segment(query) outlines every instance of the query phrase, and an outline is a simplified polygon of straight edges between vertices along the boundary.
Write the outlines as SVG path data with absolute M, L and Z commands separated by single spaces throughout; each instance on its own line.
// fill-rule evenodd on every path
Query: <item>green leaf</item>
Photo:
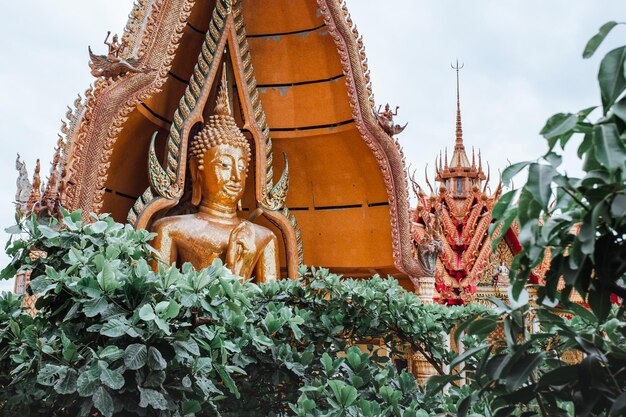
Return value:
M 171 333 L 170 327 L 166 321 L 159 317 L 155 317 L 154 321 L 159 329 L 165 333 L 165 334 L 170 335 Z
M 107 222 L 103 221 L 98 221 L 89 225 L 88 227 L 92 232 L 96 234 L 100 234 L 107 230 L 108 225 Z
M 130 344 L 125 350 L 124 363 L 127 369 L 133 370 L 137 370 L 141 368 L 146 364 L 147 358 L 147 349 L 145 345 L 141 344 Z
M 101 370 L 100 379 L 103 384 L 114 390 L 119 390 L 125 385 L 125 380 L 123 376 L 119 371 L 106 368 Z
M 160 351 L 154 347 L 151 346 L 148 350 L 148 356 L 147 361 L 149 369 L 158 370 L 164 370 L 167 366 L 167 362 L 163 357 Z
M 2 280 L 13 279 L 17 273 L 18 269 L 17 270 L 16 266 L 12 263 L 4 267 L 0 273 L 0 280 Z
M 326 374 L 331 375 L 334 371 L 333 362 L 329 354 L 325 352 L 324 351 L 321 358 L 321 362 L 324 368 L 324 370 Z
M 83 312 L 86 317 L 94 317 L 106 311 L 108 306 L 108 301 L 103 297 L 98 298 L 90 300 L 84 304 Z
M 173 301 L 170 301 L 167 308 L 164 312 L 162 318 L 167 320 L 176 318 L 178 315 L 180 311 L 180 306 L 175 300 L 171 300 Z
M 495 205 L 492 212 L 492 217 L 495 219 L 501 219 L 506 212 L 515 205 L 514 200 L 517 194 L 518 194 L 516 190 L 512 190 L 502 195 Z
M 109 262 L 104 261 L 102 265 L 102 269 L 97 276 L 97 280 L 101 288 L 104 292 L 108 292 L 113 290 L 117 288 L 122 285 L 115 277 L 115 272 Z
M 450 369 L 454 369 L 458 365 L 466 360 L 471 357 L 482 351 L 488 347 L 488 345 L 483 344 L 467 350 L 454 358 L 450 363 L 449 366 Z
M 583 58 L 586 59 L 591 57 L 609 33 L 618 23 L 614 21 L 609 21 L 601 26 L 599 30 L 587 43 L 584 49 L 583 54 Z
M 104 348 L 98 355 L 99 359 L 105 360 L 110 363 L 122 358 L 125 354 L 123 350 L 116 346 L 112 345 Z
M 559 113 L 554 115 L 547 121 L 545 125 L 540 132 L 540 133 L 545 139 L 549 140 L 560 136 L 574 129 L 574 128 L 578 122 L 578 117 L 576 114 L 568 113 Z
M 623 219 L 626 214 L 626 193 L 623 192 L 616 195 L 613 200 L 611 204 L 611 215 L 618 219 Z
M 515 391 L 525 383 L 527 382 L 530 374 L 535 368 L 541 364 L 545 356 L 545 352 L 538 352 L 520 358 L 516 363 L 512 365 L 506 378 L 506 387 L 509 392 Z
M 103 325 L 100 330 L 100 334 L 113 338 L 123 336 L 129 328 L 128 323 L 120 319 L 111 319 Z
M 623 121 L 626 122 L 626 97 L 625 97 L 615 104 L 612 108 L 613 113 Z
M 78 356 L 77 351 L 76 345 L 68 338 L 64 332 L 62 332 L 62 336 L 63 352 L 62 350 L 64 360 L 69 363 L 73 362 Z
M 16 338 L 19 338 L 21 334 L 21 329 L 19 325 L 16 321 L 12 320 L 10 320 L 9 322 L 9 326 L 11 330 L 11 331 Z
M 626 167 L 626 147 L 621 139 L 616 125 L 614 123 L 598 125 L 594 130 L 593 143 L 595 150 L 595 155 L 599 163 L 612 173 L 620 169 L 624 170 Z
M 170 301 L 163 301 L 157 304 L 155 310 L 157 315 L 164 320 L 175 318 L 178 314 L 180 310 L 179 304 L 174 300 Z
M 145 304 L 140 308 L 139 312 L 139 316 L 141 320 L 146 321 L 150 321 L 154 320 L 156 316 L 154 312 L 153 307 L 149 304 Z
M 487 317 L 487 318 L 475 320 L 471 323 L 467 329 L 467 332 L 472 335 L 476 336 L 480 339 L 486 339 L 495 329 L 498 323 L 497 319 L 493 317 Z
M 39 225 L 38 229 L 42 234 L 45 238 L 51 239 L 55 238 L 59 236 L 59 232 L 56 231 L 44 225 Z
M 83 372 L 79 375 L 77 382 L 77 390 L 80 396 L 85 397 L 89 397 L 95 394 L 96 390 L 101 385 L 99 377 L 100 369 L 94 369 Z
M 623 415 L 626 410 L 626 392 L 624 392 L 615 400 L 612 406 L 609 414 L 612 416 L 618 416 Z
M 68 395 L 76 392 L 77 388 L 77 382 L 78 374 L 76 370 L 70 368 L 57 382 L 54 387 L 55 391 L 60 394 Z
M 546 165 L 535 163 L 530 165 L 529 170 L 528 181 L 525 187 L 531 194 L 534 200 L 541 204 L 542 207 L 547 207 L 552 193 L 552 182 L 557 173 L 551 165 Z
M 110 417 L 113 415 L 114 407 L 113 399 L 112 398 L 105 388 L 101 386 L 97 389 L 92 398 L 94 405 L 99 412 L 105 417 Z
M 234 394 L 237 399 L 239 399 L 241 395 L 234 381 L 230 375 L 223 366 L 216 366 L 215 369 L 217 370 L 225 385 L 232 394 Z
M 544 374 L 538 382 L 538 387 L 542 387 L 552 385 L 558 386 L 565 385 L 574 381 L 578 378 L 578 365 L 572 366 L 562 366 Z
M 457 417 L 466 417 L 470 407 L 472 403 L 472 396 L 470 395 L 461 400 L 458 405 L 457 410 Z
M 22 231 L 22 227 L 18 224 L 16 224 L 4 229 L 5 233 L 12 235 L 16 234 L 20 234 Z
M 361 366 L 362 362 L 360 354 L 360 349 L 356 348 L 358 347 L 354 347 L 349 349 L 347 354 L 348 364 L 349 362 L 351 368 L 356 371 Z
M 330 380 L 329 379 L 328 384 L 330 386 L 336 400 L 340 405 L 342 404 L 341 399 L 342 401 L 342 396 L 341 389 L 346 385 L 343 381 L 337 380 Z
M 146 408 L 150 406 L 155 409 L 160 410 L 167 410 L 167 401 L 162 393 L 158 391 L 151 389 L 140 389 L 140 407 Z
M 613 104 L 620 96 L 626 87 L 626 79 L 624 73 L 624 64 L 626 57 L 626 45 L 615 49 L 611 51 L 605 56 L 601 62 L 598 76 L 604 112 L 605 116 Z
M 186 401 L 184 402 L 182 407 L 183 413 L 183 415 L 188 415 L 192 414 L 199 413 L 202 409 L 200 402 L 195 400 L 191 400 L 193 401 Z
M 532 162 L 527 161 L 512 164 L 506 167 L 502 174 L 502 181 L 503 185 L 508 186 L 513 178 Z
M 65 376 L 67 372 L 68 368 L 65 366 L 61 366 L 50 364 L 46 364 L 39 372 L 37 375 L 37 382 L 42 385 L 47 386 L 54 386 L 56 382 Z
M 611 308 L 611 303 L 610 298 L 612 292 L 604 290 L 600 288 L 593 288 L 588 294 L 587 301 L 591 309 L 598 319 L 598 321 L 603 322 L 606 320 L 609 315 Z

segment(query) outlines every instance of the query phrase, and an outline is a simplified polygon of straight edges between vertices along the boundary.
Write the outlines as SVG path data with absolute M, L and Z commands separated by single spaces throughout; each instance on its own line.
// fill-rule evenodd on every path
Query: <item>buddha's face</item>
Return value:
M 213 202 L 227 206 L 234 206 L 242 197 L 244 190 L 248 167 L 248 162 L 246 158 L 246 151 L 241 147 L 225 144 L 212 147 L 204 153 L 203 170 L 198 172 L 198 178 L 201 182 L 201 186 L 202 198 Z

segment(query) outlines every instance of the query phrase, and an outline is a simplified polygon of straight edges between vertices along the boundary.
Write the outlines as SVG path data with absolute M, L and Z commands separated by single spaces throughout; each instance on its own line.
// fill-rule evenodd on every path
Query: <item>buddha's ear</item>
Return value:
M 192 205 L 197 206 L 200 204 L 202 195 L 201 190 L 201 180 L 203 176 L 199 175 L 197 161 L 192 157 L 189 162 L 190 166 L 190 170 L 192 182 L 192 196 L 191 201 Z

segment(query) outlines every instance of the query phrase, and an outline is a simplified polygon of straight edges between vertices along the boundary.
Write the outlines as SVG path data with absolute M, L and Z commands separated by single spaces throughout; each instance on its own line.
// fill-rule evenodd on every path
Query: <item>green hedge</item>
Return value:
M 479 307 L 465 308 L 421 305 L 417 296 L 402 289 L 394 279 L 345 280 L 322 269 L 301 269 L 300 280 L 284 280 L 255 285 L 229 273 L 219 261 L 204 271 L 196 271 L 188 264 L 179 269 L 169 266 L 154 273 L 147 263 L 153 253 L 149 243 L 152 235 L 115 222 L 108 216 L 94 217 L 92 223 L 82 224 L 80 212 L 66 213 L 62 225 L 29 219 L 11 230 L 19 233 L 7 248 L 14 261 L 2 272 L 6 278 L 19 270 L 32 270 L 31 291 L 38 296 L 34 318 L 20 308 L 21 298 L 5 293 L 0 299 L 0 396 L 2 415 L 69 415 L 250 416 L 294 415 L 301 416 L 425 416 L 441 412 L 454 412 L 462 391 L 455 388 L 447 397 L 418 387 L 412 374 L 398 370 L 408 348 L 421 352 L 438 366 L 455 356 L 446 350 L 441 338 L 459 321 L 483 310 Z M 28 256 L 31 249 L 44 250 L 48 257 L 31 260 Z

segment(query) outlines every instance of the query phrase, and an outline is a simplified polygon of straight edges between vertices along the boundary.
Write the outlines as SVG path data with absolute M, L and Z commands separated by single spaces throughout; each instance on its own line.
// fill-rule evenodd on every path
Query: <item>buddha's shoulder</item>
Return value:
M 264 226 L 250 222 L 251 227 L 252 227 L 255 232 L 255 234 L 258 238 L 265 239 L 269 239 L 275 236 L 274 232 L 268 228 Z

